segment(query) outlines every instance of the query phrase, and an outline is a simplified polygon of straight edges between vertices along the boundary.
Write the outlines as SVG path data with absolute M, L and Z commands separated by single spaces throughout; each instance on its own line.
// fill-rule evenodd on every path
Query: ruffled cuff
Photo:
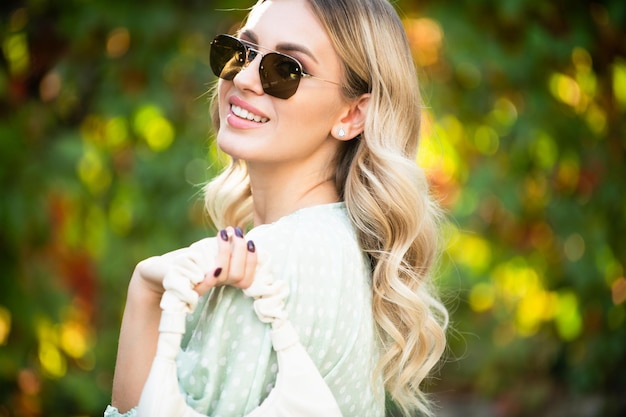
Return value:
M 135 407 L 123 414 L 121 414 L 117 408 L 110 405 L 109 405 L 104 412 L 104 417 L 136 417 L 137 413 L 137 407 Z

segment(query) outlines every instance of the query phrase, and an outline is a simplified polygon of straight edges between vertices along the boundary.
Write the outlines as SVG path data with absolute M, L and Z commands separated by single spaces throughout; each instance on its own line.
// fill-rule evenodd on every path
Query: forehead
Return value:
M 253 8 L 242 30 L 251 31 L 258 37 L 258 41 L 266 47 L 270 48 L 276 44 L 285 41 L 301 43 L 312 47 L 322 43 L 329 46 L 330 42 L 321 23 L 312 11 L 307 0 L 269 0 L 258 4 Z

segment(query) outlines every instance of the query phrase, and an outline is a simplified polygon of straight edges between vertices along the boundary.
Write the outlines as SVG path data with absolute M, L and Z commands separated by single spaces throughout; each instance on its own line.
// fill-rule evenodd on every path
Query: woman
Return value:
M 254 313 L 253 300 L 242 293 L 259 279 L 261 266 L 269 271 L 266 275 L 287 285 L 289 292 L 283 311 L 295 328 L 301 342 L 344 416 L 383 416 L 385 391 L 407 414 L 417 409 L 429 415 L 428 401 L 419 386 L 444 352 L 447 312 L 431 291 L 429 276 L 437 251 L 437 206 L 430 198 L 423 172 L 415 163 L 420 123 L 420 99 L 417 78 L 406 37 L 397 14 L 386 0 L 259 0 L 236 37 L 221 34 L 212 42 L 211 67 L 220 78 L 213 107 L 218 146 L 233 158 L 231 165 L 205 188 L 207 208 L 220 233 L 186 248 L 141 262 L 131 278 L 123 321 L 113 388 L 113 407 L 107 408 L 106 417 L 135 412 L 156 351 L 164 285 L 186 312 L 192 310 L 177 358 L 177 372 L 186 403 L 205 416 L 241 416 L 254 412 L 274 388 L 278 367 L 268 324 L 260 322 Z M 171 279 L 175 270 L 189 279 Z M 252 227 L 245 237 L 241 230 Z

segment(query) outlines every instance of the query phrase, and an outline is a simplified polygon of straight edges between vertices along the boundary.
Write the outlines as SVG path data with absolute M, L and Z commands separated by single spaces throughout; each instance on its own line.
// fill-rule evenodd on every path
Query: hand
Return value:
M 230 227 L 220 230 L 214 241 L 217 245 L 217 252 L 213 260 L 206 257 L 215 252 L 215 247 L 209 243 L 214 239 L 207 239 L 194 243 L 189 247 L 176 250 L 160 256 L 154 256 L 141 261 L 135 269 L 131 282 L 131 290 L 160 299 L 164 291 L 164 280 L 168 273 L 179 277 L 184 276 L 191 284 L 191 288 L 201 296 L 216 286 L 229 285 L 238 288 L 244 289 L 249 287 L 253 281 L 257 262 L 256 247 L 252 241 L 246 241 L 241 229 Z M 190 294 L 183 298 L 190 299 Z
M 228 227 L 219 231 L 217 238 L 218 251 L 215 260 L 215 266 L 212 270 L 205 273 L 204 280 L 193 288 L 201 295 L 207 292 L 211 287 L 229 285 L 237 288 L 246 289 L 252 284 L 257 264 L 257 254 L 255 245 L 253 241 L 246 241 L 242 230 L 239 228 Z

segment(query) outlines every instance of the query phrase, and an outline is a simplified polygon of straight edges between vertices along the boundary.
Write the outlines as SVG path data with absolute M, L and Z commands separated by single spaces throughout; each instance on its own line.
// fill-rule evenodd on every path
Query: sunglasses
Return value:
M 286 100 L 295 94 L 302 78 L 316 78 L 323 81 L 338 85 L 338 83 L 320 78 L 304 72 L 302 65 L 295 58 L 278 52 L 272 51 L 264 54 L 251 46 L 262 48 L 257 45 L 246 42 L 229 35 L 223 34 L 218 36 L 211 42 L 210 57 L 210 66 L 215 75 L 223 80 L 232 81 L 234 77 L 259 55 L 261 59 L 259 69 L 259 73 L 263 91 L 270 96 Z

